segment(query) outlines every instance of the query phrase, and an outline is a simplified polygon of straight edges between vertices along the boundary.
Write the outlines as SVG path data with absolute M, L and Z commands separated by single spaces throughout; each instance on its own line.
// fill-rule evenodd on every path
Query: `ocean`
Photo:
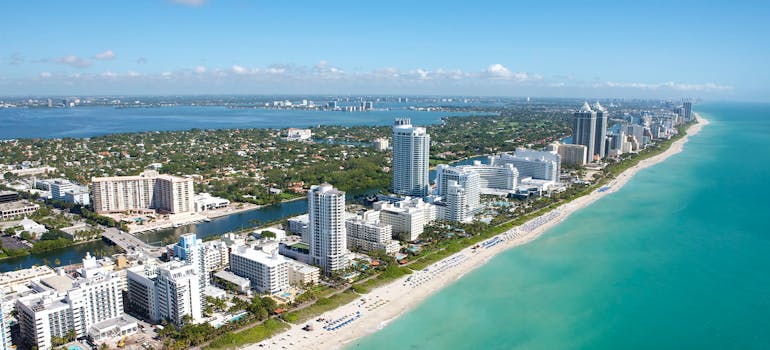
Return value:
M 684 151 L 653 167 L 640 171 L 626 186 L 578 212 L 530 244 L 508 250 L 441 291 L 375 333 L 349 345 L 349 349 L 739 349 L 770 349 L 770 232 L 766 223 L 770 208 L 767 181 L 770 175 L 770 104 L 738 104 L 714 103 L 695 106 L 697 111 L 712 122 L 686 144 Z

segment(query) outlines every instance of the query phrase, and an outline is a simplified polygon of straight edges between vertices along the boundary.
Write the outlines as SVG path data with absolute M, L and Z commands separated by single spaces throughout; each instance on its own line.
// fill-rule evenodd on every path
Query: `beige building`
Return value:
M 167 213 L 195 212 L 194 188 L 193 179 L 167 175 L 160 175 L 155 171 L 146 171 L 137 176 L 97 177 L 92 179 L 93 201 L 94 210 L 98 213 L 108 213 L 125 211 L 153 209 Z
M 561 157 L 561 161 L 566 164 L 581 166 L 585 165 L 588 159 L 588 149 L 585 145 L 569 144 L 555 144 L 551 147 L 556 150 Z

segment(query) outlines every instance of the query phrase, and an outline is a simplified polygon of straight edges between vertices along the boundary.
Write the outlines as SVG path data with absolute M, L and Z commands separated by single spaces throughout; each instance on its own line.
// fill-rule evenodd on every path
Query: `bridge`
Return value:
M 136 249 L 140 249 L 150 256 L 157 258 L 162 255 L 162 248 L 154 246 L 142 241 L 135 236 L 125 232 L 120 231 L 115 228 L 108 228 L 103 232 L 102 237 L 106 240 L 121 247 L 124 250 L 128 252 Z

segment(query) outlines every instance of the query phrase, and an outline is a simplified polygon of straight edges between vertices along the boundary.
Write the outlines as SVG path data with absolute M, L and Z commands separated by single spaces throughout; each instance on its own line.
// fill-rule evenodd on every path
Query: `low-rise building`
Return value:
M 230 205 L 230 201 L 224 198 L 216 197 L 208 193 L 199 193 L 194 195 L 195 211 L 199 212 L 217 209 L 225 208 Z
M 41 207 L 37 204 L 33 203 L 23 200 L 18 200 L 20 201 L 15 201 L 0 203 L 0 220 L 4 220 L 18 218 L 22 218 L 31 214 L 38 210 Z
M 380 211 L 369 211 L 360 214 L 356 217 L 347 219 L 345 223 L 347 235 L 347 243 L 349 249 L 354 249 L 365 252 L 380 250 L 384 251 L 388 254 L 394 254 L 398 252 L 400 248 L 399 243 L 392 239 L 392 226 L 382 223 L 379 219 Z M 377 218 L 370 218 L 367 216 L 376 216 Z
M 320 268 L 313 266 L 294 260 L 287 259 L 288 265 L 289 284 L 293 286 L 302 287 L 317 284 L 320 280 Z

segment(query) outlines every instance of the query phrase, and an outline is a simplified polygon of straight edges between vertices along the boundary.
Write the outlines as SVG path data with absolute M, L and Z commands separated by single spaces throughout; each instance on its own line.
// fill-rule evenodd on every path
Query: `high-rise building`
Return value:
M 596 145 L 595 147 L 596 137 L 597 113 L 593 111 L 586 101 L 579 111 L 574 113 L 572 143 L 586 146 L 589 159 L 585 162 L 591 162 L 592 158 L 596 151 Z
M 468 203 L 469 199 L 468 194 L 464 187 L 454 180 L 449 180 L 447 185 L 446 194 L 444 195 L 446 207 L 444 211 L 443 219 L 449 221 L 465 222 L 472 218 L 472 214 L 470 206 Z
M 429 159 L 430 137 L 426 132 L 425 128 L 412 126 L 409 118 L 397 118 L 393 127 L 393 165 L 392 163 L 393 179 L 392 189 L 394 194 L 422 197 L 428 195 L 429 187 Z
M 199 280 L 201 291 L 205 290 L 206 285 L 208 285 L 210 278 L 206 273 L 206 269 L 204 255 L 204 246 L 201 239 L 197 239 L 197 235 L 193 233 L 181 235 L 179 242 L 173 247 L 174 251 L 174 257 L 186 262 L 191 265 L 195 266 L 198 271 Z
M 490 194 L 508 191 L 515 191 L 517 184 L 517 180 L 519 176 L 518 170 L 511 164 L 493 165 L 487 164 L 483 164 L 479 161 L 474 161 L 473 165 L 461 165 L 456 167 L 476 172 L 479 176 L 480 193 L 485 194 Z
M 586 164 L 587 154 L 587 147 L 583 145 L 569 144 L 556 144 L 554 146 L 561 158 L 562 162 L 571 165 L 582 166 Z
M 478 209 L 480 201 L 480 177 L 479 173 L 470 168 L 464 167 L 453 167 L 445 164 L 440 164 L 436 170 L 436 182 L 437 194 L 442 197 L 447 197 L 449 193 L 449 184 L 453 181 L 463 189 L 463 196 L 465 197 L 464 208 L 465 212 L 472 213 Z
M 534 179 L 559 182 L 561 157 L 553 151 L 537 151 L 521 148 L 517 148 L 514 155 L 503 153 L 498 156 L 493 156 L 489 157 L 491 164 L 496 166 L 500 166 L 506 164 L 511 164 L 518 170 L 519 182 L 524 178 L 530 177 Z
M 607 151 L 605 145 L 605 141 L 607 133 L 608 119 L 608 111 L 597 101 L 594 105 L 594 109 L 596 113 L 596 121 L 594 141 L 594 153 L 589 155 L 590 158 L 597 154 L 600 159 L 607 156 Z
M 5 295 L 0 289 L 0 322 L 2 322 L 0 332 L 0 350 L 9 350 L 13 349 L 11 338 L 10 325 L 11 317 L 10 319 L 11 311 L 11 307 L 10 303 L 6 303 Z
M 231 271 L 238 276 L 249 279 L 251 283 L 251 287 L 262 293 L 267 293 L 274 294 L 288 289 L 290 283 L 289 278 L 289 267 L 288 260 L 282 256 L 275 250 L 269 253 L 246 246 L 239 246 L 234 248 L 231 254 Z
M 311 186 L 308 196 L 308 200 L 310 239 L 310 254 L 314 264 L 318 266 L 327 274 L 347 268 L 347 248 L 346 235 L 344 223 L 345 193 L 336 189 L 328 183 L 323 184 Z
M 162 319 L 168 319 L 170 322 L 179 327 L 183 324 L 184 317 L 190 315 L 192 323 L 199 323 L 202 319 L 202 293 L 199 272 L 195 266 L 177 261 L 173 261 L 159 267 L 155 283 L 157 299 L 158 316 Z
M 155 322 L 166 319 L 177 326 L 181 326 L 185 317 L 189 315 L 195 324 L 202 319 L 202 293 L 199 272 L 195 266 L 179 260 L 175 260 L 160 265 L 150 264 L 141 265 L 127 269 L 128 294 L 127 309 L 142 318 Z
M 93 202 L 94 210 L 98 213 L 118 212 L 131 210 L 154 209 L 170 213 L 195 212 L 194 189 L 193 179 L 167 175 L 160 175 L 155 171 L 146 171 L 136 176 L 96 177 L 92 179 Z
M 384 251 L 388 254 L 396 253 L 400 248 L 398 242 L 392 239 L 392 226 L 382 223 L 379 218 L 380 216 L 380 211 L 367 211 L 356 216 L 356 217 L 347 219 L 345 223 L 347 235 L 347 239 L 348 247 L 357 249 L 366 252 L 380 250 Z
M 692 119 L 692 102 L 690 101 L 685 101 L 684 103 L 683 101 L 684 115 L 684 121 L 689 123 Z
M 421 198 L 413 198 L 393 203 L 382 201 L 374 202 L 374 209 L 380 211 L 380 219 L 383 224 L 390 225 L 394 236 L 406 241 L 415 241 L 423 231 L 425 226 L 437 219 L 437 210 L 435 205 L 424 202 Z
M 123 316 L 122 280 L 119 274 L 99 267 L 95 259 L 88 254 L 83 260 L 83 268 L 79 270 L 82 276 L 75 278 L 62 274 L 45 278 L 36 283 L 35 289 L 42 292 L 18 298 L 16 304 L 22 341 L 26 346 L 48 349 L 52 347 L 53 337 L 64 337 L 72 331 L 78 338 L 88 336 L 91 327 L 102 322 L 115 319 Z

